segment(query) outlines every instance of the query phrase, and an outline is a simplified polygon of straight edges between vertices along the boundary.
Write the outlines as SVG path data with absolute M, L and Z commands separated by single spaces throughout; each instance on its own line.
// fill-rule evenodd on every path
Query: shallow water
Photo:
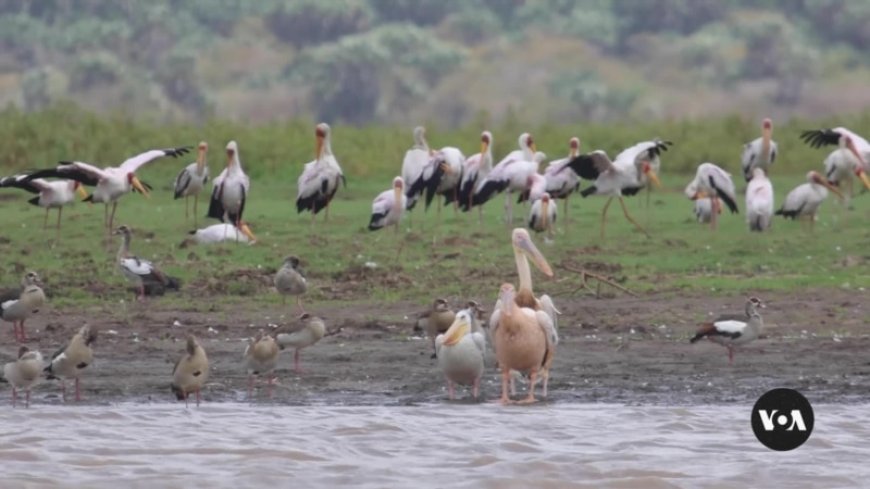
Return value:
M 200 487 L 219 488 L 264 487 L 292 481 L 294 487 L 458 487 L 693 488 L 772 487 L 809 488 L 866 487 L 870 478 L 870 429 L 865 421 L 870 405 L 815 405 L 815 429 L 809 441 L 794 452 L 772 452 L 757 442 L 749 425 L 749 406 L 646 407 L 599 404 L 555 404 L 531 406 L 444 404 L 408 407 L 362 407 L 249 405 L 234 403 L 214 403 L 187 410 L 179 404 L 119 404 L 107 406 L 35 406 L 30 409 L 3 409 L 0 415 L 0 488 L 80 487 Z

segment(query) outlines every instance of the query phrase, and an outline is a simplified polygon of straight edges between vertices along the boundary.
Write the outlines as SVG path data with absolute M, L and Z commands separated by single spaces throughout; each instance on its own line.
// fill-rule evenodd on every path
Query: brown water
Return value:
M 177 404 L 121 404 L 106 406 L 37 406 L 28 410 L 4 408 L 0 414 L 0 488 L 82 487 L 93 488 L 140 487 L 144 488 L 339 487 L 373 488 L 396 487 L 708 488 L 758 487 L 827 488 L 870 487 L 870 431 L 865 418 L 870 405 L 815 405 L 816 426 L 810 441 L 795 451 L 778 454 L 757 443 L 749 424 L 749 406 L 650 407 L 597 404 L 555 404 L 526 407 L 489 405 L 443 404 L 409 407 L 382 407 L 286 406 L 219 403 L 188 410 Z

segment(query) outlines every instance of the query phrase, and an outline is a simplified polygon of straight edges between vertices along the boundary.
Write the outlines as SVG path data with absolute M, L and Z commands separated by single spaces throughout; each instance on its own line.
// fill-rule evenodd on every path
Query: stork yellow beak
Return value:
M 88 197 L 88 194 L 84 187 L 85 186 L 79 185 L 76 190 L 76 191 L 81 198 L 84 199 Z
M 866 188 L 870 191 L 870 179 L 864 171 L 861 171 L 858 176 L 861 180 Z
M 319 135 L 316 138 L 316 150 L 315 159 L 320 159 L 322 153 L 323 147 L 323 137 Z
M 482 155 L 486 152 L 488 148 L 488 144 L 486 141 L 482 141 L 481 144 L 480 150 L 480 154 Z
M 468 333 L 470 326 L 466 320 L 461 318 L 457 318 L 444 334 L 444 338 L 443 345 L 452 346 L 456 344 Z
M 533 154 L 537 152 L 536 145 L 534 141 L 528 146 Z
M 142 185 L 138 178 L 135 175 L 131 177 L 131 182 L 132 186 L 142 194 L 146 198 L 150 197 L 148 190 Z
M 647 173 L 648 176 L 656 188 L 660 188 L 661 186 L 660 180 L 656 174 L 653 170 L 649 170 Z
M 531 260 L 541 272 L 550 277 L 554 275 L 551 267 L 543 255 L 531 240 L 527 233 L 519 236 L 515 241 L 515 246 Z
M 844 196 L 837 187 L 833 185 L 825 179 L 819 179 L 819 183 L 825 187 L 830 191 L 836 195 L 841 201 L 844 200 Z
M 251 240 L 251 244 L 255 243 L 257 240 L 256 236 L 255 236 L 251 230 L 248 225 L 243 223 L 240 227 L 241 232 Z
M 441 163 L 439 166 L 442 171 L 446 174 L 448 174 L 452 173 L 452 169 L 450 167 L 447 163 Z

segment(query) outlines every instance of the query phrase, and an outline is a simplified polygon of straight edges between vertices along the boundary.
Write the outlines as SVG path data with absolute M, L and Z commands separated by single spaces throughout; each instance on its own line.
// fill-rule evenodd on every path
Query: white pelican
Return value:
M 44 370 L 47 374 L 47 379 L 55 379 L 60 378 L 62 389 L 62 398 L 66 402 L 66 379 L 74 378 L 75 400 L 80 402 L 80 376 L 84 369 L 88 367 L 93 360 L 93 353 L 91 345 L 96 341 L 98 331 L 86 324 L 80 328 L 68 343 L 64 345 L 53 354 L 50 363 Z
M 667 150 L 671 142 L 656 140 L 639 143 L 619 153 L 614 161 L 610 160 L 604 151 L 598 150 L 576 157 L 566 164 L 562 169 L 569 168 L 581 178 L 594 181 L 593 185 L 581 191 L 581 196 L 585 198 L 591 195 L 607 195 L 608 199 L 602 211 L 601 222 L 601 238 L 605 236 L 605 219 L 608 208 L 614 197 L 618 198 L 626 219 L 647 236 L 650 234 L 630 216 L 624 202 L 623 195 L 633 196 L 651 182 L 658 186 L 660 183 L 653 165 L 659 158 L 660 153 Z
M 549 194 L 545 192 L 540 199 L 534 201 L 531 207 L 528 224 L 529 228 L 539 233 L 546 232 L 546 239 L 551 240 L 554 236 L 555 223 L 557 218 L 557 205 L 551 201 Z
M 4 378 L 12 385 L 12 402 L 13 408 L 16 407 L 17 395 L 19 389 L 25 389 L 25 407 L 29 407 L 31 388 L 37 384 L 42 380 L 43 364 L 43 358 L 40 352 L 35 350 L 31 350 L 25 346 L 21 346 L 18 352 L 18 356 L 16 361 L 5 364 L 3 371 Z
M 758 309 L 766 307 L 757 297 L 750 297 L 747 302 L 745 308 L 745 315 L 723 315 L 710 322 L 702 323 L 690 342 L 694 343 L 705 337 L 716 343 L 726 347 L 729 355 L 729 365 L 733 363 L 734 348 L 757 339 L 763 327 L 763 321 Z
M 748 184 L 745 198 L 747 222 L 751 231 L 761 232 L 766 230 L 770 227 L 774 211 L 774 194 L 773 187 L 764 170 L 760 167 L 755 167 L 752 171 L 752 176 Z
M 316 215 L 321 209 L 325 209 L 325 220 L 328 220 L 328 208 L 338 189 L 340 183 L 346 183 L 342 170 L 331 149 L 331 127 L 325 123 L 318 123 L 315 129 L 316 143 L 315 160 L 305 164 L 302 174 L 299 176 L 297 184 L 298 188 L 296 204 L 298 214 L 307 209 L 312 212 L 312 224 Z
M 815 217 L 819 207 L 826 198 L 829 189 L 842 199 L 844 198 L 840 191 L 821 176 L 818 172 L 810 171 L 807 175 L 807 182 L 798 186 L 789 192 L 781 208 L 776 211 L 776 215 L 781 215 L 786 218 L 795 219 L 807 216 L 811 229 L 814 225 Z
M 428 168 L 434 171 L 434 167 L 428 166 L 428 164 L 434 155 L 434 153 L 429 146 L 425 136 L 425 127 L 418 126 L 413 129 L 414 144 L 406 153 L 403 160 L 401 177 L 406 187 L 403 190 L 407 198 L 405 205 L 408 210 L 413 209 L 423 190 L 422 182 L 429 179 L 430 175 L 424 175 L 424 169 Z M 421 183 L 415 187 L 414 184 L 419 181 Z
M 473 205 L 482 205 L 498 193 L 506 191 L 505 209 L 507 222 L 511 223 L 513 218 L 511 197 L 513 192 L 522 192 L 527 188 L 530 175 L 537 173 L 540 161 L 536 157 L 536 147 L 533 137 L 528 133 L 522 133 L 518 139 L 520 150 L 516 150 L 510 153 L 492 169 L 473 197 Z
M 143 301 L 146 294 L 146 286 L 155 291 L 153 295 L 159 295 L 166 289 L 178 290 L 180 286 L 179 280 L 164 273 L 150 261 L 138 258 L 130 252 L 130 245 L 132 237 L 132 231 L 127 225 L 121 225 L 114 234 L 122 235 L 123 239 L 117 255 L 117 263 L 124 276 L 137 287 L 138 291 L 137 299 Z
M 455 398 L 454 383 L 465 385 L 472 384 L 472 395 L 474 399 L 478 399 L 480 379 L 484 370 L 484 358 L 486 346 L 485 335 L 481 332 L 472 330 L 474 321 L 475 310 L 466 309 L 458 312 L 454 320 L 445 333 L 438 335 L 435 339 L 435 350 L 439 365 L 447 380 L 448 390 L 448 396 L 451 401 Z
M 87 198 L 87 193 L 80 181 L 72 180 L 65 180 L 49 181 L 39 178 L 31 179 L 29 174 L 21 174 L 0 178 L 0 188 L 17 188 L 39 195 L 27 201 L 31 204 L 46 208 L 43 228 L 46 228 L 50 209 L 56 208 L 58 212 L 56 229 L 60 229 L 62 209 L 66 205 L 74 202 L 77 193 L 83 199 Z
M 126 160 L 119 167 L 106 167 L 101 169 L 87 163 L 75 161 L 61 161 L 56 168 L 41 170 L 30 174 L 29 179 L 45 178 L 50 177 L 71 179 L 78 181 L 87 186 L 95 186 L 93 193 L 84 200 L 95 203 L 105 203 L 105 225 L 108 232 L 112 230 L 118 199 L 132 190 L 137 191 L 147 197 L 150 186 L 138 180 L 135 172 L 144 165 L 159 158 L 167 156 L 176 157 L 189 153 L 190 147 L 179 147 L 166 149 L 157 149 L 144 152 Z M 112 204 L 111 215 L 108 210 L 108 203 Z
M 840 151 L 831 154 L 825 161 L 825 170 L 828 181 L 836 185 L 845 180 L 849 187 L 847 194 L 850 198 L 853 193 L 853 174 L 861 179 L 866 188 L 870 190 L 870 179 L 866 174 L 870 169 L 870 143 L 866 139 L 844 127 L 804 131 L 801 135 L 801 139 L 814 148 L 831 145 L 839 145 Z
M 464 211 L 469 211 L 473 204 L 473 196 L 479 189 L 492 169 L 493 163 L 492 149 L 493 139 L 491 132 L 487 131 L 483 131 L 481 135 L 481 145 L 480 152 L 471 156 L 466 160 L 458 193 L 459 207 Z M 481 222 L 482 216 L 482 207 L 478 207 L 478 221 Z
M 199 143 L 197 150 L 197 158 L 195 162 L 188 165 L 177 175 L 174 184 L 174 199 L 185 198 L 185 212 L 186 220 L 189 216 L 189 197 L 193 196 L 194 200 L 193 212 L 194 216 L 194 226 L 197 226 L 197 212 L 198 197 L 208 180 L 209 176 L 209 170 L 206 161 L 208 146 L 204 141 Z
M 185 405 L 188 406 L 188 397 L 190 393 L 195 393 L 197 407 L 201 400 L 201 390 L 207 380 L 209 372 L 209 362 L 205 351 L 192 334 L 187 335 L 185 352 L 179 359 L 174 366 L 172 374 L 173 378 L 170 388 L 178 400 L 185 400 Z
M 271 397 L 272 392 L 272 388 L 275 378 L 272 374 L 276 366 L 279 352 L 279 347 L 275 339 L 271 336 L 260 331 L 255 338 L 251 338 L 246 346 L 243 356 L 245 367 L 249 377 L 248 388 L 248 397 L 252 398 L 255 377 L 268 376 L 267 382 L 269 397 Z
M 395 177 L 393 181 L 393 189 L 382 192 L 375 198 L 372 204 L 372 213 L 368 229 L 374 231 L 390 225 L 394 225 L 397 234 L 399 222 L 407 206 L 408 198 L 404 192 L 403 194 L 405 184 L 402 177 Z
M 501 285 L 499 298 L 490 320 L 493 346 L 502 374 L 502 403 L 509 403 L 510 370 L 529 371 L 530 382 L 528 397 L 523 402 L 535 402 L 534 389 L 539 373 L 548 372 L 554 356 L 557 337 L 552 318 L 543 308 L 542 302 L 534 297 L 529 259 L 547 276 L 553 276 L 552 270 L 546 260 L 534 244 L 526 230 L 517 227 L 512 234 L 512 242 L 519 278 L 519 291 L 510 283 Z
M 285 258 L 281 268 L 277 271 L 273 279 L 274 285 L 282 297 L 282 304 L 286 304 L 286 296 L 291 295 L 296 296 L 296 302 L 301 314 L 305 312 L 301 301 L 301 297 L 307 290 L 307 281 L 302 272 L 300 265 L 300 259 L 292 255 Z
M 213 188 L 207 217 L 218 219 L 222 222 L 228 221 L 237 225 L 241 221 L 250 187 L 250 178 L 244 173 L 239 156 L 238 147 L 236 141 L 231 141 L 226 145 L 227 161 L 227 166 L 213 182 Z
M 755 168 L 761 168 L 766 175 L 769 171 L 769 167 L 774 163 L 777 153 L 777 143 L 771 139 L 773 127 L 772 119 L 766 117 L 762 122 L 762 133 L 760 137 L 744 145 L 741 160 L 742 168 L 745 179 L 748 183 L 753 178 L 752 171 Z
M 576 136 L 569 139 L 569 153 L 567 157 L 551 161 L 543 172 L 546 179 L 546 191 L 552 199 L 564 199 L 564 217 L 567 221 L 568 203 L 569 196 L 579 188 L 580 184 L 580 180 L 575 172 L 561 171 L 570 161 L 579 156 L 580 144 L 580 140 Z
M 16 341 L 21 342 L 28 341 L 24 327 L 24 322 L 41 308 L 45 301 L 45 295 L 41 287 L 41 280 L 36 272 L 30 271 L 23 276 L 21 287 L 0 293 L 0 319 L 13 323 L 13 330 Z
M 736 204 L 735 189 L 734 184 L 729 173 L 712 163 L 702 163 L 698 167 L 695 177 L 691 183 L 686 187 L 685 192 L 688 197 L 693 200 L 703 197 L 708 197 L 712 199 L 713 208 L 717 210 L 721 207 L 719 200 L 723 200 L 732 213 L 738 213 L 738 208 Z M 712 212 L 710 223 L 714 230 L 716 226 L 718 212 Z
M 220 223 L 211 225 L 201 229 L 194 230 L 189 232 L 194 242 L 198 244 L 209 244 L 218 243 L 226 241 L 246 243 L 251 245 L 256 243 L 257 239 L 248 225 L 245 221 L 240 221 L 239 226 L 229 223 Z
M 277 334 L 276 339 L 281 349 L 290 348 L 294 348 L 294 370 L 298 373 L 302 372 L 300 361 L 301 350 L 316 343 L 325 336 L 326 332 L 325 324 L 321 318 L 305 313 L 298 317 L 302 324 L 301 327 L 293 327 L 284 332 Z

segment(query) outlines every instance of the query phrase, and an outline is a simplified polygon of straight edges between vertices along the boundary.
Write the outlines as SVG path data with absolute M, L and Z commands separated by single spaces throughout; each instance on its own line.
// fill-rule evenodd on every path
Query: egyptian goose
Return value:
M 188 407 L 188 395 L 195 392 L 197 408 L 200 404 L 201 398 L 201 390 L 208 377 L 209 369 L 209 361 L 204 350 L 193 335 L 187 334 L 186 349 L 183 355 L 176 363 L 172 371 L 173 379 L 170 388 L 179 400 L 185 400 L 185 406 Z
M 301 327 L 298 326 L 286 333 L 281 333 L 276 335 L 277 342 L 281 349 L 292 348 L 295 350 L 294 355 L 294 370 L 298 373 L 302 372 L 300 365 L 300 351 L 303 349 L 316 343 L 325 335 L 326 331 L 325 323 L 319 317 L 313 316 L 307 313 L 303 313 L 299 318 L 302 324 Z
M 31 350 L 24 346 L 20 346 L 17 360 L 6 364 L 3 371 L 4 377 L 12 386 L 12 404 L 15 408 L 17 399 L 17 393 L 19 389 L 25 389 L 25 406 L 29 407 L 31 388 L 41 381 L 42 377 L 43 363 L 43 357 L 39 351 Z
M 24 322 L 41 308 L 45 301 L 45 295 L 40 286 L 41 282 L 37 272 L 30 271 L 23 277 L 20 288 L 10 290 L 0 294 L 0 319 L 13 323 L 13 328 L 16 341 L 21 342 L 28 341 L 24 327 Z
M 463 309 L 456 314 L 455 320 L 444 334 L 438 335 L 435 339 L 435 348 L 439 366 L 447 379 L 449 400 L 455 399 L 454 383 L 465 385 L 472 385 L 472 395 L 477 400 L 479 393 L 479 383 L 484 370 L 484 360 L 486 341 L 484 333 L 479 331 L 473 331 L 476 311 L 472 309 Z
M 97 340 L 97 330 L 87 325 L 83 325 L 67 344 L 63 346 L 52 355 L 50 364 L 44 369 L 49 379 L 60 378 L 61 382 L 63 400 L 66 401 L 66 380 L 71 378 L 75 379 L 75 398 L 77 402 L 81 400 L 80 389 L 80 376 L 83 370 L 89 366 L 93 360 L 93 353 L 91 345 Z
M 113 233 L 124 235 L 117 256 L 118 266 L 126 278 L 138 288 L 138 300 L 143 301 L 146 294 L 146 285 L 155 295 L 159 295 L 165 290 L 179 290 L 180 286 L 179 279 L 166 275 L 154 264 L 150 261 L 138 258 L 130 252 L 130 244 L 132 237 L 132 231 L 127 225 L 122 225 Z
M 307 292 L 307 282 L 300 267 L 300 259 L 295 256 L 289 256 L 285 258 L 282 266 L 277 272 L 274 277 L 274 284 L 277 290 L 282 295 L 282 304 L 286 304 L 286 295 L 296 296 L 297 306 L 302 313 L 305 312 L 301 302 L 301 296 Z
M 436 358 L 437 349 L 435 340 L 438 335 L 446 332 L 455 319 L 455 314 L 450 308 L 446 300 L 442 298 L 435 299 L 431 308 L 426 314 L 426 333 L 430 340 L 433 350 L 431 358 Z
M 279 346 L 273 337 L 260 331 L 255 338 L 250 338 L 243 355 L 245 367 L 249 377 L 248 388 L 248 398 L 252 397 L 255 377 L 264 376 L 268 376 L 269 394 L 271 398 L 271 389 L 275 379 L 271 374 L 276 367 L 279 351 Z
M 744 315 L 723 315 L 710 322 L 702 323 L 690 342 L 694 343 L 705 337 L 716 343 L 726 347 L 729 355 L 729 364 L 733 364 L 734 348 L 752 341 L 758 337 L 763 327 L 763 321 L 758 309 L 767 307 L 757 297 L 750 297 L 746 302 Z

